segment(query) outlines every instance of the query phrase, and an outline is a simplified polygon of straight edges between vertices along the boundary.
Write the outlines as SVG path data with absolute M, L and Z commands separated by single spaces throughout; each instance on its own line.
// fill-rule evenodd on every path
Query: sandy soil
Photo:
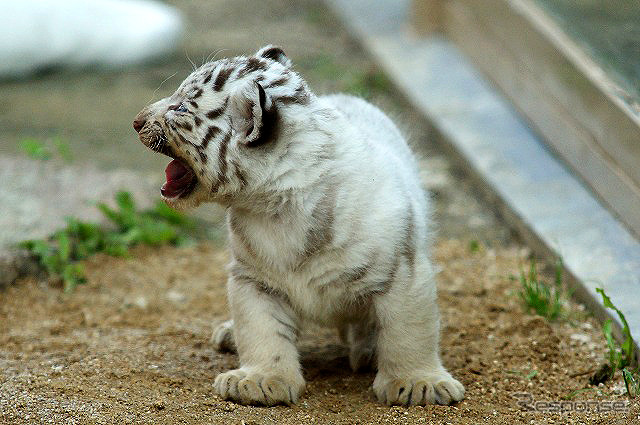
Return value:
M 619 403 L 622 413 L 529 412 L 519 405 L 515 393 L 529 393 L 537 402 L 561 401 L 573 391 L 588 387 L 588 378 L 605 355 L 598 325 L 573 305 L 570 320 L 549 324 L 543 319 L 525 314 L 513 292 L 515 287 L 509 276 L 517 272 L 527 250 L 517 247 L 495 249 L 485 248 L 472 254 L 466 241 L 440 240 L 435 257 L 443 270 L 439 278 L 443 336 L 442 349 L 444 363 L 467 388 L 467 398 L 455 406 L 387 407 L 377 404 L 370 388 L 374 373 L 352 374 L 349 369 L 345 351 L 332 330 L 310 328 L 300 343 L 307 391 L 297 406 L 267 408 L 242 406 L 218 399 L 211 386 L 217 373 L 237 366 L 237 356 L 213 352 L 209 339 L 213 327 L 227 316 L 224 284 L 226 252 L 207 243 L 187 248 L 137 249 L 130 260 L 99 255 L 87 262 L 89 282 L 66 295 L 50 284 L 30 279 L 0 294 L 0 423 L 15 424 L 42 423 L 290 424 L 311 423 L 335 424 L 420 423 L 573 423 L 630 424 L 640 413 L 639 403 L 629 404 L 619 381 L 579 393 L 574 400 L 600 400 Z M 564 409 L 576 407 L 565 402 Z
M 436 256 L 443 271 L 440 276 L 444 362 L 467 388 L 467 399 L 455 406 L 387 407 L 377 404 L 370 388 L 374 373 L 352 374 L 344 352 L 332 330 L 310 329 L 301 342 L 303 366 L 308 383 L 306 394 L 297 406 L 268 408 L 239 406 L 216 398 L 211 385 L 217 373 L 237 366 L 237 356 L 213 352 L 209 339 L 213 327 L 227 316 L 224 283 L 225 250 L 209 243 L 187 248 L 137 249 L 129 260 L 98 256 L 86 263 L 90 281 L 71 294 L 63 294 L 58 287 L 30 278 L 0 293 L 0 424 L 54 423 L 264 424 L 473 423 L 638 423 L 640 411 L 637 403 L 619 413 L 551 413 L 525 411 L 514 394 L 528 392 L 538 403 L 557 401 L 588 385 L 588 378 L 604 357 L 604 344 L 597 324 L 574 305 L 571 320 L 552 324 L 523 313 L 508 275 L 516 274 L 526 253 L 488 207 L 474 197 L 473 191 L 429 137 L 429 130 L 389 87 L 373 92 L 372 100 L 392 115 L 418 147 L 429 153 L 421 162 L 424 184 L 433 194 L 440 235 Z M 107 169 L 117 167 L 153 170 L 160 176 L 166 163 L 136 142 L 129 122 L 145 102 L 169 94 L 191 68 L 188 57 L 199 63 L 215 50 L 226 49 L 221 55 L 250 52 L 271 41 L 282 45 L 315 90 L 321 93 L 347 90 L 354 82 L 376 75 L 376 67 L 316 0 L 212 0 L 174 1 L 188 20 L 185 50 L 172 60 L 148 68 L 117 73 L 68 73 L 47 75 L 35 81 L 3 83 L 4 102 L 0 107 L 0 153 L 20 154 L 13 146 L 23 137 L 48 137 L 59 134 L 68 140 L 76 156 L 76 164 L 95 163 Z M 627 402 L 619 379 L 607 385 L 579 393 L 575 399 Z M 474 253 L 468 248 L 473 239 L 483 242 L 483 249 Z

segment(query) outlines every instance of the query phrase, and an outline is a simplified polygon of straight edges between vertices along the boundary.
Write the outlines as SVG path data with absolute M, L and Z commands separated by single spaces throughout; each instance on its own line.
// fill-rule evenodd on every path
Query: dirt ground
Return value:
M 615 401 L 627 411 L 611 413 L 597 412 L 575 413 L 585 406 L 563 399 L 588 386 L 588 378 L 606 354 L 599 325 L 573 304 L 570 319 L 551 324 L 525 313 L 513 292 L 517 286 L 508 277 L 517 273 L 529 253 L 483 203 L 429 137 L 430 131 L 378 75 L 375 66 L 317 1 L 175 0 L 188 22 L 185 50 L 171 61 L 121 73 L 67 73 L 46 75 L 37 80 L 2 84 L 4 100 L 0 112 L 0 154 L 20 155 L 14 143 L 24 137 L 64 136 L 76 155 L 75 164 L 95 163 L 104 168 L 142 169 L 162 175 L 166 160 L 150 155 L 135 139 L 130 124 L 137 111 L 150 100 L 168 95 L 192 67 L 186 57 L 198 62 L 222 48 L 220 56 L 252 51 L 269 42 L 282 45 L 317 92 L 371 89 L 370 97 L 397 121 L 422 152 L 423 183 L 433 195 L 439 235 L 435 256 L 442 270 L 439 279 L 442 320 L 442 350 L 444 363 L 467 388 L 466 399 L 454 406 L 386 407 L 376 403 L 371 389 L 374 373 L 351 374 L 344 350 L 331 330 L 309 329 L 300 344 L 307 389 L 298 406 L 246 407 L 218 399 L 211 385 L 218 372 L 238 366 L 236 355 L 215 353 L 209 341 L 213 327 L 227 316 L 224 282 L 225 248 L 210 242 L 184 248 L 137 249 L 128 260 L 97 255 L 86 264 L 90 280 L 70 295 L 42 280 L 29 278 L 0 293 L 0 424 L 68 423 L 249 424 L 509 423 L 513 424 L 580 423 L 613 424 L 639 423 L 639 403 L 627 404 L 621 379 L 578 393 L 574 400 L 601 400 L 600 408 L 612 410 Z M 563 402 L 564 413 L 526 411 L 518 402 L 549 411 L 550 402 Z M 176 76 L 161 86 L 162 81 L 176 72 Z M 469 249 L 479 240 L 479 251 Z
M 307 390 L 297 406 L 247 407 L 218 399 L 211 385 L 217 373 L 237 366 L 237 355 L 215 353 L 209 340 L 213 327 L 227 316 L 225 293 L 225 250 L 206 243 L 184 248 L 137 249 L 130 260 L 99 255 L 87 262 L 89 282 L 70 294 L 63 294 L 59 288 L 30 278 L 0 294 L 0 424 L 52 423 L 57 424 L 117 423 L 200 424 L 258 424 L 499 423 L 521 424 L 560 423 L 628 424 L 638 420 L 640 405 L 625 398 L 620 380 L 579 393 L 574 400 L 601 400 L 626 411 L 614 413 L 575 413 L 584 406 L 563 400 L 574 391 L 588 387 L 588 379 L 604 356 L 604 345 L 599 326 L 576 306 L 571 306 L 571 320 L 551 324 L 540 318 L 526 314 L 513 293 L 515 286 L 508 276 L 517 273 L 527 250 L 517 246 L 496 249 L 483 246 L 478 252 L 470 252 L 468 241 L 442 240 L 437 244 L 436 259 L 442 270 L 439 279 L 440 303 L 443 320 L 442 354 L 445 365 L 466 387 L 466 399 L 454 406 L 386 407 L 377 403 L 370 387 L 375 374 L 350 372 L 345 351 L 332 330 L 309 329 L 300 343 Z M 531 412 L 518 405 L 518 393 L 529 393 L 535 402 L 564 402 L 565 413 Z

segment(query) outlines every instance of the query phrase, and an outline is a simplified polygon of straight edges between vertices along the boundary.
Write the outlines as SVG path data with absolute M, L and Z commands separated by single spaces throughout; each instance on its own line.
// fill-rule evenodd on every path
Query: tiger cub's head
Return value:
M 249 57 L 242 56 L 218 60 L 203 65 L 186 78 L 174 94 L 146 107 L 136 116 L 133 125 L 144 145 L 173 159 L 165 169 L 166 180 L 161 189 L 162 198 L 171 206 L 178 208 L 194 206 L 206 201 L 227 202 L 258 187 L 278 166 L 276 161 L 284 155 L 274 155 L 280 137 L 285 131 L 283 117 L 301 107 L 307 107 L 315 98 L 301 77 L 291 69 L 291 62 L 280 47 L 268 45 Z

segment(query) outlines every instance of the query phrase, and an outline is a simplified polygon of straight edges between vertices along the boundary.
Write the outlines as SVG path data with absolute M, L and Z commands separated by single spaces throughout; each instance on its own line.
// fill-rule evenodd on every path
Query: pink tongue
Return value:
M 161 192 L 163 196 L 170 198 L 177 196 L 192 182 L 193 176 L 193 172 L 178 159 L 175 159 L 169 163 L 165 170 L 166 180 L 161 189 Z
M 168 165 L 165 170 L 165 173 L 167 181 L 168 182 L 179 179 L 189 172 L 189 170 L 180 160 L 174 159 Z

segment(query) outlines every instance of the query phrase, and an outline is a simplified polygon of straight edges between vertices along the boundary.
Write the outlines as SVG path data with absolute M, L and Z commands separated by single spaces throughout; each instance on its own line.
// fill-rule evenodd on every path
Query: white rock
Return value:
M 179 303 L 184 302 L 186 299 L 186 295 L 178 291 L 172 290 L 171 290 L 167 292 L 167 298 L 171 301 L 175 303 Z
M 578 333 L 574 333 L 570 335 L 571 339 L 579 342 L 585 344 L 591 342 L 591 338 L 589 335 Z
M 143 309 L 147 308 L 148 304 L 148 300 L 143 296 L 139 296 L 133 301 L 133 305 L 142 309 Z

